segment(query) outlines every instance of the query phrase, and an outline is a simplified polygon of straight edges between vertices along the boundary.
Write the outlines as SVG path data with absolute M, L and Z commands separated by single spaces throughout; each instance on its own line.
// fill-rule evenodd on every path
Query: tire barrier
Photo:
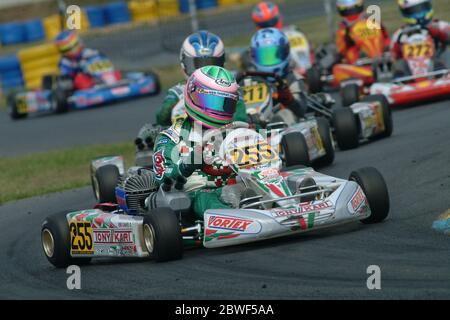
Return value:
M 33 42 L 43 40 L 45 37 L 45 33 L 43 23 L 43 21 L 39 19 L 35 19 L 37 20 L 32 20 L 24 22 L 24 26 L 26 38 L 27 43 L 28 42 Z
M 218 3 L 217 0 L 195 0 L 195 4 L 197 9 L 199 10 L 217 7 Z M 181 13 L 189 13 L 189 0 L 179 0 L 179 9 Z
M 53 43 L 51 43 L 20 50 L 17 55 L 20 62 L 22 72 L 22 76 L 26 87 L 29 89 L 35 89 L 40 87 L 43 75 L 59 73 L 58 66 L 60 55 Z
M 138 22 L 143 21 L 149 21 L 157 19 L 157 5 L 155 0 L 131 0 L 129 3 L 129 10 L 131 15 L 132 21 Z
M 21 70 L 20 63 L 16 55 L 11 55 L 9 56 L 5 56 L 0 59 L 0 81 L 3 92 L 17 87 L 21 87 L 23 84 L 22 72 Z
M 9 45 L 22 43 L 26 42 L 26 31 L 23 23 L 11 22 L 13 23 L 7 23 L 0 26 L 0 38 L 2 45 Z
M 85 11 L 91 28 L 100 28 L 106 26 L 107 23 L 105 13 L 103 7 L 99 6 L 89 6 L 85 8 Z
M 103 7 L 107 24 L 114 24 L 127 23 L 131 21 L 129 9 L 127 3 L 123 1 L 119 1 L 111 4 L 106 5 Z

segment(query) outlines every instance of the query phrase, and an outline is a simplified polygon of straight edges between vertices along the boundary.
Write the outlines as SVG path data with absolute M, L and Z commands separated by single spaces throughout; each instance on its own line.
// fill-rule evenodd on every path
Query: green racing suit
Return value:
M 216 160 L 207 161 L 214 158 L 215 153 L 213 144 L 206 144 L 202 145 L 202 131 L 197 132 L 197 125 L 189 118 L 176 120 L 178 121 L 167 129 L 160 132 L 157 137 L 155 143 L 153 159 L 153 166 L 156 178 L 161 183 L 165 178 L 176 179 L 179 175 L 188 178 L 184 188 L 191 198 L 193 211 L 200 220 L 203 220 L 203 213 L 208 209 L 232 208 L 231 204 L 225 202 L 222 193 L 223 188 L 227 186 L 231 186 L 235 184 L 235 176 L 230 167 L 224 165 Z

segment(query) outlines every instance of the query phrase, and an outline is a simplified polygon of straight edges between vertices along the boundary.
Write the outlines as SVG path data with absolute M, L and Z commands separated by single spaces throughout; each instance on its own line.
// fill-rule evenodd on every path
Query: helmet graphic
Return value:
M 289 72 L 290 50 L 289 40 L 283 32 L 274 28 L 267 28 L 257 31 L 251 40 L 250 51 L 251 60 L 257 71 L 274 73 L 282 77 L 286 76 Z
M 265 28 L 274 27 L 279 29 L 283 28 L 283 24 L 279 9 L 277 5 L 269 1 L 263 1 L 257 4 L 252 12 L 252 19 L 258 29 Z
M 352 21 L 356 19 L 363 12 L 364 6 L 363 0 L 337 0 L 336 2 L 336 6 L 337 10 L 341 16 L 348 20 Z
M 65 30 L 60 33 L 55 39 L 55 44 L 60 53 L 65 56 L 72 58 L 79 56 L 83 48 L 83 45 L 77 33 L 71 30 Z
M 204 66 L 213 65 L 224 67 L 225 57 L 224 45 L 221 39 L 216 35 L 205 30 L 201 30 L 188 36 L 184 41 L 180 51 L 180 60 L 183 71 L 189 77 L 195 70 Z
M 401 13 L 404 18 L 405 22 L 409 24 L 418 24 L 425 25 L 430 22 L 433 16 L 433 11 L 432 7 L 431 0 L 398 0 L 398 5 L 400 9 Z
M 184 95 L 186 112 L 190 118 L 208 128 L 219 128 L 231 122 L 236 109 L 236 105 L 239 98 L 238 91 L 238 86 L 234 77 L 231 73 L 222 67 L 214 66 L 206 66 L 195 71 L 189 78 L 185 87 Z

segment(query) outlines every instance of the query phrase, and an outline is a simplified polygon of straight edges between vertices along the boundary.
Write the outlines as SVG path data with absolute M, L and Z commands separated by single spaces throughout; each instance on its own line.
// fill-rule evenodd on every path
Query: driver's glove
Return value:
M 202 169 L 203 165 L 202 163 L 198 164 L 192 163 L 191 159 L 184 157 L 180 162 L 178 166 L 179 170 L 183 177 L 187 177 L 186 178 L 192 175 L 194 171 Z

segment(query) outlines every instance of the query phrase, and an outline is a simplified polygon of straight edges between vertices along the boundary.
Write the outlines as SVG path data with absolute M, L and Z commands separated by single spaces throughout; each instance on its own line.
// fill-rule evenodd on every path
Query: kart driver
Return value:
M 83 73 L 81 69 L 82 62 L 93 57 L 101 54 L 96 50 L 90 49 L 85 47 L 77 33 L 72 30 L 64 30 L 55 39 L 55 44 L 62 57 L 61 58 L 59 64 L 59 70 L 61 75 L 69 76 L 73 81 L 74 88 L 79 90 L 94 87 L 94 81 L 90 76 Z
M 196 69 L 209 65 L 213 65 L 223 67 L 225 62 L 225 54 L 224 45 L 221 39 L 216 35 L 205 30 L 201 30 L 188 36 L 184 41 L 180 50 L 180 62 L 183 73 L 186 79 L 192 75 Z M 138 150 L 144 150 L 146 146 L 153 150 L 153 145 L 156 135 L 161 131 L 161 127 L 167 127 L 171 125 L 174 120 L 172 116 L 181 117 L 185 117 L 184 105 L 179 105 L 183 99 L 184 83 L 180 83 L 169 89 L 161 107 L 156 111 L 156 125 L 146 124 L 141 128 L 135 141 Z M 247 121 L 247 117 L 243 100 L 238 100 L 237 109 L 234 116 L 234 121 Z
M 258 31 L 251 39 L 250 52 L 250 59 L 254 69 L 259 72 L 272 73 L 282 79 L 282 84 L 278 83 L 277 94 L 274 98 L 274 104 L 279 103 L 284 107 L 289 109 L 299 118 L 303 118 L 307 110 L 307 104 L 305 100 L 305 89 L 304 78 L 299 74 L 294 71 L 292 62 L 290 58 L 290 45 L 287 36 L 281 31 L 275 28 L 266 28 Z M 335 102 L 328 95 L 320 93 L 310 96 L 316 96 L 324 105 L 329 105 Z
M 202 139 L 204 130 L 219 128 L 229 125 L 233 119 L 239 99 L 238 86 L 233 75 L 224 68 L 216 66 L 206 66 L 195 71 L 188 79 L 184 89 L 184 101 L 187 118 L 179 119 L 169 128 L 159 133 L 156 139 L 153 157 L 153 167 L 156 178 L 161 183 L 168 179 L 179 179 L 188 178 L 185 188 L 192 200 L 194 213 L 201 219 L 205 210 L 210 209 L 228 208 L 239 205 L 237 201 L 228 200 L 232 192 L 222 192 L 225 187 L 233 188 L 236 184 L 235 177 L 230 167 L 225 165 L 213 157 L 217 152 L 213 146 L 208 144 L 202 146 Z
M 351 34 L 351 28 L 358 22 L 362 20 L 367 20 L 367 16 L 364 12 L 364 5 L 363 0 L 337 0 L 336 3 L 337 10 L 339 14 L 343 19 L 339 24 L 338 29 L 336 32 L 336 46 L 340 61 L 353 64 L 361 57 L 363 52 L 357 45 L 355 39 L 352 39 Z M 388 50 L 390 43 L 389 35 L 385 27 L 381 23 L 381 35 L 383 38 L 383 49 Z
M 402 45 L 408 36 L 408 33 L 417 31 L 417 28 L 427 32 L 433 38 L 436 49 L 438 53 L 443 53 L 448 45 L 450 44 L 450 25 L 448 22 L 436 19 L 433 19 L 433 10 L 431 0 L 398 0 L 398 6 L 406 24 L 395 32 L 392 38 L 391 52 L 394 59 L 403 59 Z

